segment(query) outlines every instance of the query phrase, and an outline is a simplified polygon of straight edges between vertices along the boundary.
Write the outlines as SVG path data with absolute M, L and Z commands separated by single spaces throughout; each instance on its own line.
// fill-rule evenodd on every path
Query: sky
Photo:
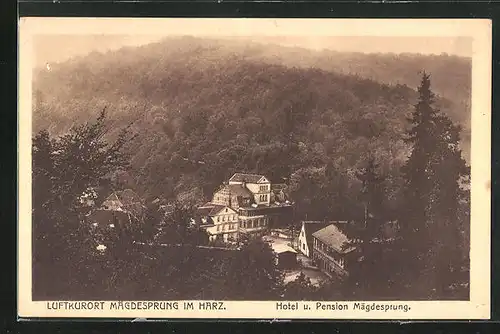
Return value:
M 300 36 L 278 36 L 246 37 L 242 36 L 236 37 L 221 37 L 217 38 L 242 39 L 265 44 L 274 44 L 299 47 L 315 50 L 325 49 L 346 52 L 381 53 L 409 53 L 438 54 L 445 53 L 465 57 L 472 57 L 472 39 L 465 37 L 399 37 L 335 36 L 316 36 L 312 37 Z M 34 39 L 34 56 L 36 66 L 43 66 L 48 63 L 63 62 L 75 56 L 82 56 L 94 51 L 101 52 L 118 49 L 125 46 L 138 46 L 158 41 L 166 36 L 160 35 L 64 35 L 37 35 Z

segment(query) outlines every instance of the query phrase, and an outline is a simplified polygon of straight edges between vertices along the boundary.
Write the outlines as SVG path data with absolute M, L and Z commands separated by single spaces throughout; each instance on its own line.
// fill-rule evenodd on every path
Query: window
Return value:
M 220 222 L 220 217 L 217 217 L 217 222 Z
M 267 185 L 262 185 L 264 186 L 260 186 L 260 191 L 267 191 L 268 189 Z
M 224 216 L 223 215 L 222 220 L 224 223 L 226 219 L 225 220 L 226 216 Z
M 305 250 L 305 244 L 303 242 L 302 247 L 302 249 Z

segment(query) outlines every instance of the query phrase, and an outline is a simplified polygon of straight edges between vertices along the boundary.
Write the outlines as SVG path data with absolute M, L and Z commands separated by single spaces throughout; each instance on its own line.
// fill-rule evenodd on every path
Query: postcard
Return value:
M 26 318 L 285 319 L 335 320 L 340 319 L 490 319 L 491 21 L 482 19 L 365 19 L 45 18 L 23 17 L 19 23 L 18 224 L 18 316 Z

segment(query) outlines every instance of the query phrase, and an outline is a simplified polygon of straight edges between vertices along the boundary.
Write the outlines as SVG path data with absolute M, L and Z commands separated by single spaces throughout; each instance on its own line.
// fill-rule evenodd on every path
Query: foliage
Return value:
M 415 277 L 421 277 L 418 281 L 422 283 L 412 292 L 419 295 L 426 294 L 430 298 L 437 295 L 444 298 L 453 293 L 450 289 L 460 276 L 463 266 L 468 267 L 464 262 L 464 250 L 456 245 L 464 245 L 461 228 L 469 221 L 456 222 L 467 217 L 460 215 L 460 207 L 466 203 L 467 190 L 462 188 L 464 178 L 467 179 L 469 171 L 461 155 L 459 144 L 459 135 L 460 129 L 434 107 L 435 97 L 430 88 L 430 76 L 424 73 L 419 91 L 420 97 L 411 118 L 412 126 L 408 140 L 413 148 L 410 156 L 402 171 L 406 181 L 404 214 L 401 218 L 401 248 L 407 260 L 403 270 L 407 280 L 415 281 Z
M 241 247 L 240 251 L 234 253 L 235 256 L 231 262 L 231 265 L 226 270 L 228 271 L 219 272 L 219 275 L 223 275 L 226 279 L 224 281 L 226 298 L 230 300 L 275 300 L 279 299 L 282 293 L 283 281 L 283 275 L 278 269 L 275 260 L 275 256 L 269 244 L 259 238 L 249 238 Z
M 57 293 L 61 289 L 68 287 L 64 285 L 52 285 L 52 278 L 56 272 L 62 281 L 67 281 L 69 285 L 76 283 L 81 279 L 80 270 L 85 264 L 91 250 L 97 246 L 96 241 L 91 235 L 90 227 L 83 224 L 83 216 L 87 211 L 87 201 L 82 201 L 88 193 L 106 183 L 105 178 L 116 169 L 127 167 L 127 159 L 121 150 L 128 137 L 127 128 L 122 131 L 115 142 L 111 144 L 102 139 L 107 130 L 105 120 L 106 115 L 103 109 L 95 122 L 91 122 L 72 128 L 70 132 L 57 138 L 51 138 L 46 131 L 42 131 L 33 138 L 33 266 L 35 287 L 34 295 Z
M 338 74 L 339 66 L 322 60 L 323 54 L 306 54 L 308 65 L 297 63 L 299 59 L 285 48 L 275 54 L 282 60 L 273 62 L 265 49 L 252 44 L 244 47 L 229 43 L 227 47 L 216 41 L 187 38 L 175 38 L 140 48 L 123 49 L 103 55 L 97 54 L 53 66 L 50 72 L 43 70 L 36 72 L 34 81 L 35 101 L 34 125 L 36 129 L 47 129 L 53 134 L 64 132 L 69 124 L 79 123 L 88 118 L 88 108 L 109 105 L 111 128 L 131 124 L 138 136 L 124 147 L 131 155 L 131 169 L 125 179 L 136 186 L 139 193 L 146 198 L 164 197 L 169 201 L 189 199 L 192 203 L 205 201 L 219 184 L 236 171 L 256 172 L 268 175 L 275 182 L 294 180 L 294 193 L 304 204 L 297 213 L 297 219 L 309 217 L 342 217 L 356 214 L 360 209 L 351 205 L 357 201 L 359 182 L 348 171 L 358 169 L 366 160 L 366 152 L 372 152 L 388 179 L 387 196 L 394 199 L 402 184 L 399 169 L 406 159 L 409 147 L 402 140 L 407 129 L 406 114 L 417 94 L 409 87 L 402 84 L 390 85 L 387 80 L 391 75 L 376 70 L 381 83 L 358 76 Z M 389 69 L 402 63 L 412 64 L 404 73 L 413 77 L 419 66 L 430 61 L 405 56 L 397 60 L 377 56 Z M 445 64 L 457 62 L 461 73 L 467 70 L 467 62 L 441 56 L 437 72 L 442 73 Z M 454 113 L 450 101 L 439 99 L 449 113 Z M 345 55 L 335 54 L 331 61 L 345 59 Z M 112 131 L 107 135 L 113 139 L 117 134 Z M 318 199 L 317 192 L 325 195 Z M 360 55 L 349 55 L 357 59 Z M 326 169 L 335 174 L 327 174 Z
M 283 299 L 288 300 L 316 300 L 315 297 L 316 291 L 318 290 L 311 282 L 310 278 L 306 277 L 302 271 L 295 280 L 285 285 L 284 294 Z
M 164 214 L 162 218 L 158 223 L 158 231 L 153 240 L 158 243 L 173 244 L 204 245 L 208 243 L 208 238 L 206 232 L 198 227 L 193 220 L 195 208 L 175 201 L 172 205 L 172 211 Z
M 350 275 L 342 284 L 345 295 L 354 298 L 378 299 L 387 294 L 389 290 L 389 281 L 392 263 L 388 259 L 388 255 L 392 251 L 390 243 L 387 239 L 384 228 L 390 216 L 388 207 L 385 200 L 386 196 L 384 177 L 379 174 L 379 167 L 374 158 L 370 155 L 365 167 L 357 174 L 357 178 L 362 182 L 361 197 L 364 208 L 364 218 L 351 224 L 344 224 L 340 226 L 351 240 L 344 246 L 345 250 L 354 246 L 355 250 L 351 256 L 351 260 L 348 268 Z
M 35 72 L 34 89 L 33 189 L 34 297 L 90 295 L 96 298 L 162 299 L 197 298 L 254 300 L 258 299 L 301 298 L 310 293 L 316 299 L 343 297 L 336 284 L 324 284 L 316 290 L 302 275 L 283 290 L 283 277 L 276 267 L 271 247 L 260 240 L 248 240 L 240 250 L 216 250 L 199 247 L 207 237 L 190 222 L 192 207 L 206 200 L 217 186 L 237 170 L 265 174 L 274 182 L 287 182 L 296 206 L 295 219 L 317 220 L 330 219 L 364 221 L 366 207 L 366 225 L 348 231 L 364 260 L 354 268 L 344 287 L 358 296 L 386 296 L 392 292 L 399 296 L 428 297 L 453 295 L 450 286 L 467 280 L 470 196 L 459 180 L 468 185 L 468 171 L 462 157 L 468 123 L 467 102 L 435 96 L 430 89 L 430 76 L 424 75 L 418 93 L 405 84 L 389 82 L 394 73 L 364 63 L 353 69 L 361 75 L 338 74 L 339 66 L 319 60 L 324 54 L 302 60 L 290 55 L 289 61 L 271 61 L 261 50 L 252 56 L 238 48 L 230 52 L 215 42 L 180 38 L 135 49 L 125 49 L 103 55 L 97 54 L 53 66 L 53 70 Z M 93 230 L 81 219 L 89 209 L 81 198 L 91 189 L 97 191 L 96 205 L 113 189 L 135 187 L 148 204 L 145 222 L 137 231 L 117 224 L 115 231 Z M 395 249 L 373 242 L 380 233 L 380 224 L 393 216 L 396 208 L 402 231 Z M 457 82 L 468 91 L 467 62 L 441 56 L 442 66 L 432 72 L 447 73 L 443 69 L 457 64 Z M 377 56 L 385 64 L 413 64 L 396 70 L 403 79 L 430 59 L 404 56 L 396 62 Z M 149 200 L 160 196 L 175 206 L 168 216 Z M 169 247 L 146 248 L 131 244 L 138 235 L 142 240 L 164 243 Z M 440 92 L 451 94 L 448 76 L 438 76 Z M 108 105 L 112 106 L 92 123 L 89 111 Z M 98 242 L 109 247 L 104 252 L 96 249 Z M 465 125 L 462 131 L 450 119 Z M 417 99 L 413 114 L 407 114 Z M 378 81 L 365 79 L 373 75 Z

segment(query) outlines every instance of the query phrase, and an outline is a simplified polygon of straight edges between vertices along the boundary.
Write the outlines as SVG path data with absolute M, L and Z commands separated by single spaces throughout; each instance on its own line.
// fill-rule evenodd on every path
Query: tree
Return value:
M 202 230 L 194 221 L 194 208 L 191 206 L 183 204 L 179 202 L 175 202 L 171 205 L 173 206 L 172 211 L 167 213 L 160 223 L 159 227 L 160 231 L 155 240 L 161 243 L 172 244 L 189 245 L 193 246 L 200 245 L 204 245 L 208 243 L 208 237 L 205 231 Z
M 412 151 L 402 170 L 405 181 L 405 201 L 404 210 L 401 214 L 401 233 L 400 244 L 403 256 L 401 265 L 403 282 L 407 287 L 411 287 L 411 292 L 421 297 L 436 295 L 444 297 L 452 284 L 457 278 L 457 271 L 462 261 L 460 249 L 456 245 L 461 243 L 460 223 L 456 223 L 459 209 L 466 195 L 461 186 L 461 180 L 467 178 L 468 172 L 465 162 L 462 158 L 459 146 L 460 136 L 460 128 L 456 126 L 433 106 L 436 97 L 430 88 L 430 76 L 424 72 L 419 90 L 419 99 L 410 120 L 412 125 L 407 141 L 412 147 Z M 411 284 L 408 281 L 425 283 Z M 425 276 L 419 280 L 415 278 Z
M 403 257 L 401 266 L 402 284 L 407 286 L 422 272 L 426 269 L 426 259 L 424 255 L 431 248 L 429 231 L 427 227 L 429 220 L 429 200 L 433 185 L 432 170 L 433 153 L 437 143 L 435 125 L 437 110 L 433 107 L 435 96 L 430 87 L 430 76 L 424 72 L 419 89 L 419 98 L 411 117 L 410 122 L 412 126 L 406 141 L 411 147 L 411 153 L 406 163 L 402 168 L 402 173 L 405 180 L 404 196 L 405 200 L 404 208 L 401 213 L 400 226 L 401 237 L 400 244 Z
M 77 271 L 84 267 L 82 263 L 89 255 L 87 247 L 95 248 L 97 246 L 91 235 L 88 226 L 84 224 L 82 208 L 85 208 L 81 198 L 89 189 L 98 188 L 109 174 L 118 169 L 127 167 L 127 157 L 121 152 L 128 138 L 128 128 L 123 129 L 115 142 L 109 143 L 105 138 L 108 131 L 105 110 L 102 110 L 96 121 L 73 127 L 67 134 L 51 139 L 47 131 L 42 131 L 33 138 L 33 171 L 34 193 L 33 212 L 34 248 L 33 258 L 34 292 L 34 296 L 51 295 L 52 298 L 62 298 L 60 294 L 68 291 L 70 286 L 81 283 L 81 279 L 86 276 Z M 56 281 L 51 278 L 55 276 L 59 277 Z
M 456 126 L 446 117 L 441 116 L 436 119 L 436 126 L 438 137 L 438 144 L 435 149 L 433 182 L 434 186 L 431 195 L 429 209 L 430 220 L 429 229 L 433 246 L 431 253 L 431 262 L 435 268 L 436 291 L 438 295 L 447 297 L 451 292 L 450 287 L 459 280 L 463 266 L 469 266 L 464 261 L 469 250 L 464 254 L 462 246 L 463 240 L 461 234 L 470 222 L 467 217 L 460 211 L 469 209 L 463 205 L 468 203 L 468 185 L 469 169 L 462 157 L 462 153 L 459 147 L 460 135 L 460 128 Z
M 387 215 L 384 203 L 385 194 L 384 179 L 379 175 L 378 166 L 373 156 L 369 156 L 366 167 L 357 173 L 357 178 L 362 182 L 361 197 L 364 208 L 364 216 L 362 220 L 349 224 L 345 224 L 342 228 L 349 238 L 349 242 L 344 245 L 345 248 L 355 247 L 353 259 L 354 261 L 349 268 L 350 275 L 343 283 L 344 295 L 354 297 L 360 297 L 364 299 L 377 298 L 387 292 L 387 278 L 391 271 L 391 266 L 386 262 L 385 252 L 388 251 L 387 242 L 384 234 L 383 227 L 387 219 Z
M 301 272 L 295 280 L 285 285 L 283 298 L 286 300 L 315 300 L 315 294 L 317 289 L 311 282 L 310 278 L 306 276 Z
M 278 269 L 275 256 L 269 244 L 259 238 L 250 238 L 242 245 L 240 250 L 235 253 L 227 272 L 221 272 L 220 275 L 224 275 L 225 295 L 231 300 L 278 300 L 282 296 L 283 290 L 283 275 Z

